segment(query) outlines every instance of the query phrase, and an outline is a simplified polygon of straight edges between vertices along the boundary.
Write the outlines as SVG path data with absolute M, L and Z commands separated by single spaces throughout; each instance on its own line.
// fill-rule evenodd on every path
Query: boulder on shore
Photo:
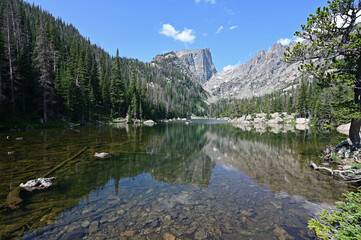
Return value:
M 152 120 L 146 120 L 148 121 L 144 121 L 143 124 L 150 127 L 154 126 L 155 122 Z
M 308 124 L 309 123 L 309 119 L 305 118 L 297 118 L 295 123 L 298 124 Z
M 346 123 L 348 124 L 343 124 L 338 126 L 337 129 L 338 132 L 345 135 L 349 135 L 349 131 L 351 124 L 352 123 Z

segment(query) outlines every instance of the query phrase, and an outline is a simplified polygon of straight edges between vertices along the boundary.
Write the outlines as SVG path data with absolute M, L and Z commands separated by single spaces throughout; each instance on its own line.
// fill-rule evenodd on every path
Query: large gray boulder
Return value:
M 147 126 L 151 127 L 155 125 L 155 122 L 152 120 L 146 120 L 148 121 L 144 121 L 143 123 L 146 127 Z

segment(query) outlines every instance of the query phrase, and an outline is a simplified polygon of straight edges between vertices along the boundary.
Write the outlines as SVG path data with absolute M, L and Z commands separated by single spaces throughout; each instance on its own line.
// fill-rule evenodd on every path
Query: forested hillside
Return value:
M 265 113 L 269 114 L 277 112 L 297 113 L 297 117 L 311 118 L 314 124 L 320 125 L 327 124 L 332 124 L 336 125 L 342 123 L 348 122 L 352 119 L 352 114 L 357 108 L 353 102 L 354 98 L 353 88 L 345 85 L 341 85 L 329 88 L 324 88 L 316 81 L 310 81 L 303 78 L 298 86 L 284 90 L 280 90 L 273 93 L 261 96 L 241 99 L 224 99 L 217 102 L 210 106 L 210 115 L 214 117 L 225 117 L 234 118 L 246 115 L 250 115 L 260 113 Z
M 112 117 L 125 117 L 127 113 L 134 118 L 165 118 L 186 116 L 193 114 L 204 115 L 207 107 L 205 103 L 206 93 L 200 85 L 174 68 L 164 67 L 150 63 L 144 63 L 134 59 L 121 58 L 118 53 L 113 57 L 81 35 L 75 27 L 67 24 L 60 19 L 56 19 L 48 12 L 19 0 L 1 0 L 0 6 L 0 122 L 7 122 L 25 120 L 47 122 L 51 120 L 90 122 L 96 120 L 102 120 Z

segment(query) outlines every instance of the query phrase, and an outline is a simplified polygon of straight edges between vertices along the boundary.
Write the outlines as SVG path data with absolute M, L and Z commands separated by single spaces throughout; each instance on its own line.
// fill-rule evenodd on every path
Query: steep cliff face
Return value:
M 209 80 L 213 75 L 217 73 L 216 69 L 213 63 L 211 54 L 209 48 L 205 48 L 207 49 L 191 50 L 183 50 L 175 52 L 176 55 L 188 70 L 193 73 L 196 77 L 197 81 L 203 84 Z
M 156 64 L 160 64 L 165 65 L 170 67 L 174 67 L 178 69 L 183 73 L 196 80 L 198 83 L 203 84 L 211 78 L 217 72 L 215 67 L 212 61 L 212 57 L 209 49 L 207 47 L 206 49 L 190 50 L 183 50 L 175 52 L 171 52 L 156 56 L 152 62 Z
M 277 90 L 283 89 L 295 84 L 298 80 L 300 74 L 297 69 L 299 65 L 297 64 L 290 64 L 282 62 L 281 60 L 284 56 L 284 52 L 287 47 L 280 44 L 274 44 L 269 51 L 264 50 L 260 51 L 254 58 L 232 70 L 221 72 L 216 74 L 202 86 L 212 95 L 212 100 L 216 100 L 222 98 L 242 98 L 262 95 L 273 92 Z

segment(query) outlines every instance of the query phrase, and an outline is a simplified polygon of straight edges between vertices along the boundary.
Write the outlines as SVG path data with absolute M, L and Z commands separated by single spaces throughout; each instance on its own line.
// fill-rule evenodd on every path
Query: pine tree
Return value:
M 129 115 L 134 119 L 138 118 L 137 117 L 137 100 L 136 95 L 133 95 L 130 107 L 130 110 Z
M 35 57 L 36 67 L 39 72 L 39 76 L 38 83 L 41 88 L 42 96 L 43 117 L 44 123 L 48 122 L 48 106 L 50 102 L 53 95 L 53 83 L 54 85 L 52 67 L 51 62 L 52 54 L 45 30 L 44 22 L 42 14 L 40 17 L 40 24 L 39 28 L 37 32 L 35 52 L 37 56 Z
M 13 34 L 15 29 L 13 29 L 14 24 L 12 24 L 12 18 L 13 10 L 11 5 L 11 1 L 6 0 L 2 2 L 2 9 L 1 9 L 3 21 L 2 26 L 1 32 L 3 32 L 5 36 L 4 35 L 6 51 L 7 65 L 7 73 L 9 77 L 10 98 L 12 104 L 15 104 L 15 88 L 16 82 L 15 84 L 16 79 L 15 74 L 16 50 L 16 46 L 13 45 L 14 41 L 15 42 L 13 38 L 14 34 Z M 6 85 L 6 82 L 2 83 Z
M 301 26 L 303 31 L 298 31 L 294 34 L 303 39 L 308 40 L 301 43 L 297 43 L 292 49 L 288 48 L 284 60 L 288 62 L 302 62 L 300 70 L 310 74 L 321 83 L 323 87 L 330 87 L 341 84 L 345 84 L 354 86 L 355 104 L 358 105 L 358 110 L 352 114 L 352 119 L 349 136 L 354 146 L 359 147 L 361 143 L 360 135 L 361 119 L 361 40 L 360 42 L 361 35 L 358 24 L 359 14 L 361 10 L 361 2 L 358 0 L 328 0 L 329 6 L 317 9 L 316 14 L 311 14 L 307 20 L 307 24 Z M 318 58 L 320 61 L 313 61 Z
M 110 96 L 109 92 L 110 88 L 110 79 L 108 69 L 108 65 L 106 59 L 106 55 L 104 52 L 101 57 L 101 74 L 100 79 L 101 83 L 100 88 L 101 86 L 102 100 L 103 104 L 108 108 L 110 104 Z
M 114 60 L 113 75 L 113 77 L 111 85 L 111 96 L 112 108 L 116 110 L 119 118 L 120 117 L 122 116 L 124 111 L 124 101 L 125 103 L 124 96 L 125 98 L 124 89 L 124 83 L 122 79 L 120 67 L 120 64 L 119 51 L 117 48 L 116 56 Z
M 308 117 L 308 101 L 307 88 L 307 84 L 305 79 L 303 77 L 301 80 L 301 83 L 298 89 L 297 100 L 297 104 L 296 109 L 297 111 L 300 115 L 300 117 Z

